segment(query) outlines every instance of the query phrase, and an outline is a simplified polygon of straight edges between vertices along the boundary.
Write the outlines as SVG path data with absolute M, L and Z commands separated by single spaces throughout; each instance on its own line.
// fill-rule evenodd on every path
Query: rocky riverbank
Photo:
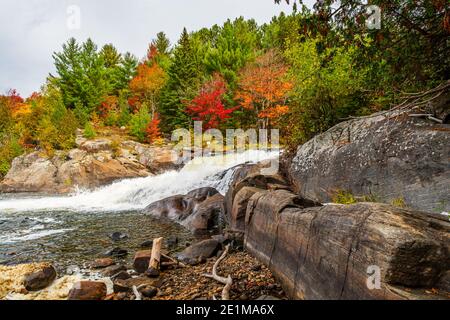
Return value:
M 42 151 L 36 151 L 22 155 L 14 159 L 10 171 L 0 183 L 0 192 L 9 193 L 43 193 L 54 194 L 69 193 L 78 189 L 91 189 L 123 179 L 141 177 L 158 174 L 167 170 L 181 168 L 177 163 L 178 155 L 171 146 L 152 146 L 125 139 L 121 136 L 105 136 L 90 140 L 84 138 L 80 130 L 76 140 L 77 147 L 67 151 L 56 151 L 53 155 L 49 155 Z

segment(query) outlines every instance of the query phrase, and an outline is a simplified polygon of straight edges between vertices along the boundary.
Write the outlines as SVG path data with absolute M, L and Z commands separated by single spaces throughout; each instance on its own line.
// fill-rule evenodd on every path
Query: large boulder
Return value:
M 165 217 L 173 220 L 185 226 L 197 235 L 205 235 L 218 233 L 221 229 L 221 225 L 224 215 L 224 197 L 218 193 L 217 189 L 207 187 L 194 190 L 185 195 L 176 195 L 155 202 L 151 204 L 144 209 L 143 213 L 159 217 Z
M 420 118 L 410 117 L 407 113 L 391 112 L 348 121 L 339 124 L 324 133 L 317 136 L 298 148 L 287 169 L 290 179 L 299 195 L 322 202 L 330 202 L 335 194 L 341 191 L 348 192 L 355 196 L 368 197 L 387 203 L 405 203 L 407 207 L 429 212 L 450 211 L 450 167 L 449 162 L 450 124 L 441 124 Z
M 393 299 L 418 298 L 421 294 L 415 292 L 416 288 L 429 289 L 445 284 L 441 279 L 450 267 L 450 223 L 441 216 L 399 209 L 386 204 L 364 203 L 349 205 L 310 206 L 311 202 L 307 202 L 286 190 L 276 190 L 254 193 L 249 202 L 246 215 L 245 248 L 252 254 L 269 267 L 282 284 L 287 294 L 293 299 Z M 379 271 L 379 280 L 370 276 L 377 276 Z M 447 292 L 450 288 L 444 288 Z

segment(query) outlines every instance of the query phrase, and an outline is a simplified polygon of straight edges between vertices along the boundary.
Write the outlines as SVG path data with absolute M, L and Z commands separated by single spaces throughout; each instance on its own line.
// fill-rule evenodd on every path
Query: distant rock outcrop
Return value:
M 331 202 L 333 195 L 342 191 L 350 193 L 355 196 L 368 197 L 380 202 L 390 203 L 395 201 L 403 203 L 409 208 L 438 213 L 450 210 L 450 160 L 450 125 L 410 116 L 407 112 L 389 112 L 344 122 L 317 136 L 298 148 L 287 169 L 289 177 L 298 195 L 322 202 Z
M 17 157 L 13 162 L 10 171 L 0 183 L 0 192 L 10 192 L 68 193 L 74 191 L 76 187 L 84 189 L 91 189 L 123 179 L 129 178 L 144 177 L 180 167 L 177 163 L 177 153 L 169 146 L 161 147 L 145 145 L 132 141 L 125 141 L 117 143 L 107 138 L 87 140 L 79 136 L 77 140 L 77 148 L 68 151 L 56 151 L 52 157 L 48 157 L 45 153 L 37 151 Z

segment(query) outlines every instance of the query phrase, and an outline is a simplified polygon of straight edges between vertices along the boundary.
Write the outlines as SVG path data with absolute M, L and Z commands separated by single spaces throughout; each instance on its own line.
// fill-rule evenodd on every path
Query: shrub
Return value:
M 93 126 L 90 122 L 86 122 L 85 127 L 84 125 L 84 130 L 83 135 L 85 138 L 90 139 L 94 138 L 96 135 L 96 133 Z
M 4 135 L 1 139 L 0 144 L 0 178 L 4 177 L 10 169 L 11 163 L 14 158 L 22 154 L 24 150 L 19 143 L 17 138 L 14 136 L 8 136 Z
M 350 192 L 342 190 L 339 190 L 333 195 L 332 200 L 334 203 L 343 204 L 353 204 L 357 202 L 356 198 L 350 193 Z
M 141 142 L 145 142 L 146 140 L 147 135 L 146 130 L 151 118 L 147 108 L 141 106 L 141 110 L 140 108 L 137 113 L 136 113 L 131 116 L 130 125 L 130 133 L 135 137 Z

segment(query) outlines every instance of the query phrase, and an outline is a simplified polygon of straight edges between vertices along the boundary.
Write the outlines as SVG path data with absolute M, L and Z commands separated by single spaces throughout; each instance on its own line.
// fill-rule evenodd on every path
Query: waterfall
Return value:
M 39 197 L 33 196 L 14 198 L 0 200 L 0 213 L 16 212 L 47 211 L 66 210 L 78 212 L 139 210 L 144 208 L 152 202 L 177 194 L 185 194 L 194 189 L 204 187 L 215 187 L 223 194 L 227 191 L 233 172 L 232 167 L 248 162 L 255 162 L 278 157 L 279 151 L 267 151 L 249 150 L 242 153 L 223 156 L 204 157 L 191 160 L 179 171 L 169 171 L 158 175 L 142 178 L 128 179 L 116 182 L 110 185 L 104 186 L 92 191 L 80 190 L 68 196 Z

